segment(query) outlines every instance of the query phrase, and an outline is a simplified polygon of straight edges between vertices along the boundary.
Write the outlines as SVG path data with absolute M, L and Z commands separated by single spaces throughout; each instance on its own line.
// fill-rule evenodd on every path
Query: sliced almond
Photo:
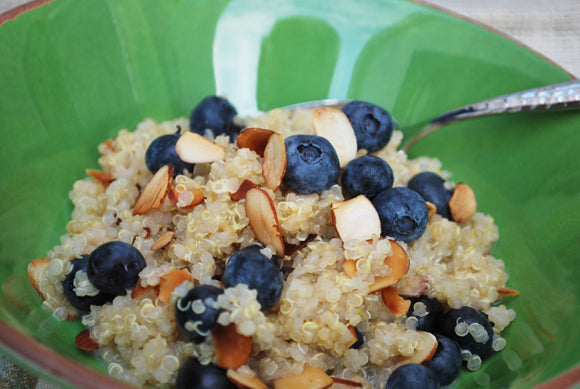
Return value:
M 152 245 L 151 250 L 154 251 L 158 250 L 167 246 L 172 241 L 175 234 L 175 232 L 173 231 L 166 231 L 158 238 L 156 242 Z
M 168 194 L 168 197 L 171 202 L 178 207 L 179 210 L 183 211 L 187 211 L 191 210 L 205 201 L 204 188 L 189 189 L 184 185 L 180 184 L 172 188 Z
M 363 387 L 363 384 L 360 382 L 355 381 L 343 378 L 332 376 L 331 378 L 335 384 L 343 385 L 347 386 L 356 387 Z
M 31 285 L 39 297 L 44 301 L 45 297 L 40 290 L 39 285 L 39 281 L 42 275 L 46 270 L 50 261 L 53 260 L 50 258 L 39 258 L 30 262 L 27 269 L 27 273 L 29 281 Z
M 146 213 L 153 209 L 159 209 L 161 206 L 168 192 L 173 176 L 174 169 L 172 165 L 165 165 L 157 171 L 143 189 L 138 197 L 133 211 L 133 215 L 141 215 Z
M 240 334 L 237 332 L 235 322 L 226 326 L 216 325 L 212 331 L 212 337 L 214 341 L 215 351 L 217 359 L 217 365 L 225 369 L 236 369 L 248 363 L 253 351 L 253 342 L 251 337 Z
M 149 292 L 151 292 L 156 296 L 160 295 L 159 294 L 159 285 L 142 287 L 140 282 L 138 282 L 133 289 L 131 296 L 134 299 L 140 296 Z
M 185 269 L 176 269 L 160 277 L 159 288 L 158 296 L 160 301 L 164 302 L 165 304 L 169 304 L 172 292 L 180 285 L 185 281 L 193 282 L 193 277 L 189 270 Z
M 336 202 L 331 204 L 331 211 L 334 224 L 340 239 L 344 242 L 352 239 L 365 240 L 371 239 L 375 236 L 381 235 L 381 225 L 379 215 L 370 200 L 363 195 L 360 195 L 356 197 L 342 202 Z
M 309 243 L 313 241 L 319 235 L 315 234 L 309 234 L 307 238 L 303 241 L 298 244 L 294 245 L 286 244 L 285 247 L 285 256 L 291 256 L 303 248 Z
M 417 334 L 421 337 L 413 353 L 410 357 L 405 358 L 404 363 L 415 363 L 420 364 L 429 361 L 433 356 L 437 348 L 438 344 L 436 337 L 432 334 L 428 332 L 424 331 L 417 331 Z
M 428 201 L 426 201 L 426 203 L 428 211 L 428 217 L 430 217 L 436 214 L 437 213 L 437 209 L 436 205 Z
M 405 280 L 400 282 L 397 286 L 398 288 L 398 292 L 401 296 L 408 297 L 419 297 L 428 289 L 429 283 L 428 279 L 424 276 L 414 275 L 415 276 L 405 278 Z
M 349 162 L 357 157 L 357 142 L 354 130 L 347 116 L 339 109 L 328 107 L 324 107 L 314 110 L 313 115 L 313 125 L 316 135 L 326 138 L 333 146 L 338 156 L 341 169 Z
M 226 375 L 231 382 L 235 384 L 238 388 L 243 389 L 268 389 L 268 386 L 261 381 L 258 377 L 254 375 L 250 376 L 242 373 L 238 370 L 228 369 Z
M 106 187 L 112 182 L 116 179 L 115 178 L 108 174 L 102 171 L 93 169 L 86 169 L 86 173 L 94 178 L 100 182 Z
M 285 249 L 275 206 L 271 198 L 264 190 L 257 188 L 253 188 L 247 192 L 246 197 L 245 210 L 248 217 L 250 226 L 258 241 L 265 246 L 270 245 L 274 247 L 277 255 L 283 257 Z
M 264 151 L 263 169 L 263 173 L 265 180 L 266 187 L 275 192 L 280 187 L 286 170 L 286 150 L 284 138 L 277 134 L 272 134 L 269 139 Z
M 373 283 L 369 287 L 369 294 L 395 284 L 408 272 L 410 265 L 410 260 L 405 250 L 396 241 L 390 241 L 392 254 L 385 258 L 384 262 L 391 270 L 391 274 L 387 276 L 382 276 L 376 277 Z M 341 265 L 346 274 L 352 279 L 356 274 L 357 270 L 356 266 L 357 260 L 349 259 L 345 259 Z
M 411 304 L 411 300 L 403 299 L 398 293 L 396 285 L 391 285 L 381 290 L 381 296 L 384 303 L 391 313 L 398 317 L 406 314 L 409 309 Z
M 408 272 L 410 265 L 410 260 L 405 250 L 396 242 L 391 240 L 391 249 L 393 253 L 385 259 L 385 264 L 390 267 L 392 271 L 390 275 L 381 277 L 375 277 L 375 281 L 369 288 L 369 294 L 395 284 Z
M 356 328 L 354 326 L 350 325 L 349 324 L 348 328 L 352 336 L 352 337 L 346 344 L 347 347 L 349 348 L 359 340 L 356 332 Z
M 517 290 L 505 287 L 506 288 L 498 288 L 497 291 L 499 295 L 506 296 L 515 296 L 520 294 L 521 293 Z
M 449 206 L 453 219 L 458 223 L 462 223 L 468 220 L 475 212 L 477 208 L 477 204 L 474 192 L 470 186 L 464 183 L 459 183 L 455 188 L 454 192 L 449 202 Z
M 85 329 L 78 334 L 75 338 L 75 344 L 79 349 L 87 351 L 91 351 L 99 349 L 99 345 L 97 341 L 92 338 L 88 329 Z
M 230 196 L 233 201 L 238 201 L 244 199 L 245 199 L 246 195 L 249 190 L 257 187 L 258 186 L 251 181 L 247 179 L 245 179 L 240 185 L 237 191 Z
M 255 152 L 262 157 L 264 156 L 264 152 L 269 139 L 271 135 L 276 133 L 273 131 L 268 129 L 256 128 L 247 128 L 243 130 L 237 138 L 237 144 L 239 148 L 247 148 Z
M 321 368 L 310 366 L 305 366 L 302 372 L 298 374 L 279 378 L 273 381 L 274 389 L 323 389 L 331 387 L 333 384 L 332 378 L 325 373 Z
M 196 133 L 189 131 L 185 131 L 180 137 L 176 143 L 175 150 L 181 160 L 188 163 L 208 163 L 223 159 L 225 155 L 225 149 L 219 145 L 211 141 Z

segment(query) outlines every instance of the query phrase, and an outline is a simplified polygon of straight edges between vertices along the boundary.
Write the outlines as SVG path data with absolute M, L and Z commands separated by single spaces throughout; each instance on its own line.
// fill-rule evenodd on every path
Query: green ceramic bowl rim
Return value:
M 68 386 L 83 387 L 90 389 L 104 388 L 117 389 L 130 389 L 135 387 L 125 384 L 106 375 L 80 365 L 56 353 L 47 347 L 8 325 L 4 320 L 0 318 L 0 351 L 8 353 L 7 357 L 15 363 L 20 364 L 53 381 L 59 379 Z M 407 0 L 423 6 L 432 8 L 481 27 L 505 39 L 513 42 L 528 51 L 532 52 L 547 62 L 561 69 L 572 78 L 576 77 L 551 59 L 531 48 L 524 43 L 486 24 L 436 5 L 420 0 Z M 535 389 L 548 389 L 557 387 L 563 389 L 570 388 L 580 382 L 580 364 L 575 367 L 535 387 Z M 37 8 L 55 0 L 33 0 L 16 7 L 0 15 L 0 25 L 32 9 Z

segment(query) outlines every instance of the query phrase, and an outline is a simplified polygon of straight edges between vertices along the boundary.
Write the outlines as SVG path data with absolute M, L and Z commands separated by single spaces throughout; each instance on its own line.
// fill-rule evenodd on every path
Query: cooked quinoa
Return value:
M 284 239 L 289 244 L 299 244 L 315 234 L 315 239 L 290 257 L 284 257 L 285 281 L 281 299 L 274 308 L 262 313 L 254 291 L 243 284 L 225 290 L 217 301 L 224 310 L 217 321 L 221 326 L 235 323 L 238 333 L 253 337 L 253 358 L 241 371 L 257 375 L 267 383 L 277 378 L 301 372 L 305 365 L 319 367 L 335 376 L 362 382 L 365 388 L 383 387 L 392 370 L 422 345 L 412 320 L 394 315 L 384 306 L 379 293 L 368 293 L 375 277 L 388 275 L 390 271 L 383 261 L 391 252 L 391 242 L 377 237 L 368 241 L 354 240 L 343 242 L 339 239 L 332 220 L 330 203 L 345 200 L 339 184 L 319 194 L 300 195 L 282 188 L 274 192 L 265 188 L 261 157 L 224 136 L 213 139 L 226 149 L 225 159 L 208 164 L 197 164 L 192 176 L 178 175 L 172 185 L 181 189 L 178 206 L 190 204 L 186 189 L 204 188 L 205 202 L 186 212 L 166 198 L 160 209 L 133 216 L 133 208 L 141 190 L 152 177 L 145 164 L 145 150 L 157 136 L 188 129 L 188 121 L 183 118 L 161 124 L 147 118 L 133 131 L 121 130 L 117 137 L 99 145 L 101 170 L 115 179 L 108 186 L 91 177 L 76 181 L 70 195 L 74 209 L 61 243 L 47 255 L 52 259 L 37 285 L 45 298 L 44 306 L 61 320 L 81 316 L 64 296 L 61 283 L 71 268 L 71 260 L 89 253 L 103 243 L 115 240 L 132 244 L 145 257 L 146 267 L 140 274 L 140 287 L 159 285 L 160 277 L 176 269 L 189 269 L 195 284 L 219 285 L 227 258 L 242 247 L 257 243 L 245 212 L 244 200 L 234 201 L 230 197 L 245 179 L 264 189 L 273 199 Z M 508 277 L 502 261 L 489 254 L 499 235 L 492 216 L 477 213 L 461 225 L 435 214 L 429 218 L 427 229 L 421 238 L 409 244 L 399 242 L 410 256 L 410 269 L 397 285 L 400 290 L 421 279 L 428 284 L 426 294 L 452 309 L 468 305 L 487 313 L 494 324 L 494 349 L 499 350 L 506 344 L 500 333 L 515 317 L 515 312 L 498 303 L 498 288 L 505 288 Z M 98 355 L 105 361 L 109 375 L 136 385 L 171 387 L 181 363 L 194 356 L 204 365 L 216 359 L 212 336 L 200 344 L 191 343 L 177 329 L 174 305 L 161 302 L 154 293 L 148 292 L 132 298 L 130 293 L 102 306 L 94 306 L 81 319 L 99 345 Z M 395 130 L 389 144 L 375 155 L 387 161 L 394 172 L 395 186 L 405 186 L 412 176 L 423 171 L 432 171 L 447 179 L 447 184 L 453 186 L 450 173 L 441 170 L 439 159 L 425 157 L 410 159 L 398 148 L 403 136 L 400 131 Z M 311 111 L 295 112 L 277 109 L 257 118 L 248 119 L 245 126 L 271 129 L 285 137 L 298 133 L 313 133 Z M 350 325 L 365 333 L 365 344 L 359 349 L 349 349 Z M 153 245 L 166 230 L 175 232 L 172 242 L 164 249 L 152 251 Z M 356 277 L 348 277 L 340 265 L 347 259 L 358 259 Z M 175 290 L 172 302 L 193 284 L 184 283 Z M 271 256 L 274 248 L 268 247 L 262 252 Z M 466 356 L 475 369 L 479 366 Z M 84 285 L 81 273 L 78 283 Z

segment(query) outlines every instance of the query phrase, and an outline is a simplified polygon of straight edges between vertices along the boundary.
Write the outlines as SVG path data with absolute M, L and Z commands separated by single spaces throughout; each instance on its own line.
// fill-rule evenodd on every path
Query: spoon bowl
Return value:
M 476 117 L 506 113 L 511 113 L 533 111 L 544 111 L 562 109 L 580 109 L 580 78 L 568 81 L 502 95 L 466 105 L 443 113 L 431 120 L 416 125 L 420 130 L 403 145 L 402 150 L 406 152 L 418 141 L 444 126 L 453 122 Z M 326 107 L 340 108 L 351 100 L 323 99 L 304 102 L 285 106 L 284 108 L 290 110 L 311 109 Z M 394 119 L 396 127 L 403 129 L 399 123 Z

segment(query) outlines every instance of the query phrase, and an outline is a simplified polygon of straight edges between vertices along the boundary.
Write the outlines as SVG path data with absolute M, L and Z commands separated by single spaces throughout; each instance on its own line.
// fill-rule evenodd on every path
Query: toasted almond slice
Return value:
M 31 285 L 39 297 L 44 301 L 45 297 L 40 290 L 39 285 L 39 281 L 42 275 L 47 268 L 49 263 L 52 259 L 42 257 L 44 258 L 38 258 L 30 262 L 27 269 L 27 273 L 29 281 Z
M 356 265 L 357 260 L 349 259 L 347 259 L 343 261 L 342 265 L 341 265 L 346 274 L 352 279 L 355 275 L 357 270 Z
M 85 329 L 78 334 L 75 338 L 75 344 L 79 349 L 87 351 L 91 351 L 99 349 L 99 345 L 96 340 L 91 337 L 88 329 Z
M 417 332 L 421 339 L 414 350 L 413 354 L 409 357 L 405 358 L 404 363 L 416 363 L 420 364 L 429 361 L 433 356 L 437 348 L 438 344 L 436 337 L 432 334 L 428 332 L 424 331 L 417 331 Z
M 156 242 L 152 245 L 151 250 L 154 251 L 158 250 L 165 247 L 172 241 L 175 234 L 175 232 L 173 231 L 166 231 L 158 238 Z
M 284 254 L 284 241 L 281 232 L 275 206 L 269 195 L 264 190 L 257 188 L 249 190 L 246 195 L 246 202 L 245 206 L 246 214 L 249 219 L 249 224 L 257 239 L 261 243 L 265 246 L 270 245 L 274 247 L 277 255 L 283 258 Z
M 428 211 L 428 217 L 430 217 L 436 214 L 437 213 L 437 209 L 436 205 L 428 201 L 426 201 L 426 203 Z
M 230 196 L 233 201 L 238 201 L 244 199 L 245 199 L 246 195 L 249 190 L 257 187 L 258 186 L 251 181 L 247 179 L 245 179 L 240 185 L 237 191 Z
M 409 309 L 411 304 L 411 300 L 403 299 L 398 293 L 397 288 L 394 284 L 381 290 L 381 296 L 384 303 L 387 308 L 396 316 L 401 316 L 407 313 Z
M 243 389 L 268 389 L 268 386 L 261 381 L 256 375 L 250 376 L 240 373 L 239 370 L 227 369 L 226 375 L 232 383 L 234 383 L 238 388 Z
M 112 182 L 116 179 L 115 178 L 108 174 L 102 171 L 93 169 L 86 169 L 86 173 L 94 178 L 100 182 L 106 187 Z
M 176 143 L 175 148 L 176 153 L 182 161 L 189 163 L 208 163 L 223 159 L 225 155 L 225 151 L 223 147 L 211 141 L 196 133 L 189 131 L 185 131 L 180 137 Z
M 266 187 L 275 192 L 280 187 L 286 170 L 286 150 L 284 138 L 277 134 L 272 134 L 269 139 L 264 151 L 263 169 L 263 173 L 265 180 Z
M 424 293 L 428 289 L 429 283 L 427 278 L 422 276 L 415 275 L 415 276 L 405 278 L 403 286 L 401 285 L 402 281 L 397 285 L 398 289 L 398 293 L 402 296 L 407 297 L 418 297 Z
M 302 372 L 298 374 L 279 378 L 273 381 L 274 389 L 323 389 L 328 388 L 333 385 L 333 381 L 331 377 L 326 374 L 321 368 L 310 366 L 305 366 Z
M 497 291 L 499 295 L 506 296 L 515 296 L 520 294 L 521 293 L 517 290 L 505 287 L 506 288 L 498 288 Z
M 351 334 L 352 334 L 352 338 L 346 343 L 346 346 L 349 348 L 358 341 L 358 338 L 355 327 L 351 325 L 349 325 L 348 328 Z
M 186 269 L 180 269 L 178 270 L 174 270 L 160 277 L 159 290 L 159 300 L 165 303 L 165 304 L 169 304 L 171 295 L 175 288 L 185 281 L 193 282 L 193 277 L 191 273 Z
M 477 208 L 477 204 L 474 192 L 470 186 L 464 183 L 459 183 L 455 188 L 454 192 L 449 202 L 449 206 L 453 219 L 458 223 L 462 223 L 468 220 L 475 212 Z
M 212 331 L 212 336 L 214 343 L 217 360 L 217 365 L 226 369 L 236 369 L 246 364 L 249 360 L 252 354 L 253 348 L 253 342 L 251 337 L 240 334 L 237 331 L 235 323 L 233 323 L 226 326 L 216 325 Z
M 146 213 L 152 209 L 159 209 L 161 206 L 168 192 L 173 176 L 174 169 L 172 165 L 165 165 L 159 169 L 145 186 L 138 197 L 133 211 L 133 215 L 141 215 Z
M 350 380 L 343 378 L 332 376 L 331 379 L 332 379 L 334 383 L 347 386 L 358 387 L 363 387 L 363 383 L 351 380 Z
M 185 187 L 186 186 L 181 184 L 177 185 L 169 191 L 168 196 L 169 200 L 181 210 L 188 211 L 203 203 L 205 201 L 204 188 L 189 189 Z
M 143 287 L 139 281 L 134 288 L 130 296 L 134 299 L 139 296 L 140 296 L 151 291 L 152 292 L 157 296 L 159 295 L 159 285 Z
M 385 264 L 390 267 L 392 271 L 390 275 L 382 277 L 375 277 L 375 281 L 369 288 L 369 294 L 395 284 L 408 272 L 410 265 L 410 260 L 405 250 L 396 242 L 391 240 L 391 249 L 393 253 L 385 259 Z
M 271 135 L 276 133 L 273 131 L 268 129 L 256 128 L 247 128 L 243 130 L 237 138 L 237 144 L 239 148 L 247 148 L 255 152 L 262 157 L 264 156 L 264 152 L 269 139 Z
M 356 197 L 342 202 L 336 202 L 331 204 L 331 211 L 334 225 L 341 240 L 345 242 L 352 239 L 365 240 L 370 239 L 374 236 L 380 235 L 381 231 L 381 225 L 378 213 L 370 200 L 363 195 L 360 195 Z
M 285 256 L 291 256 L 303 248 L 309 243 L 313 241 L 319 235 L 315 234 L 309 234 L 307 238 L 303 241 L 298 244 L 294 245 L 286 244 L 285 247 Z
M 316 135 L 326 138 L 333 146 L 338 156 L 341 169 L 350 161 L 356 158 L 357 152 L 357 141 L 354 130 L 347 116 L 339 109 L 328 107 L 324 107 L 314 110 L 313 115 L 313 124 Z

